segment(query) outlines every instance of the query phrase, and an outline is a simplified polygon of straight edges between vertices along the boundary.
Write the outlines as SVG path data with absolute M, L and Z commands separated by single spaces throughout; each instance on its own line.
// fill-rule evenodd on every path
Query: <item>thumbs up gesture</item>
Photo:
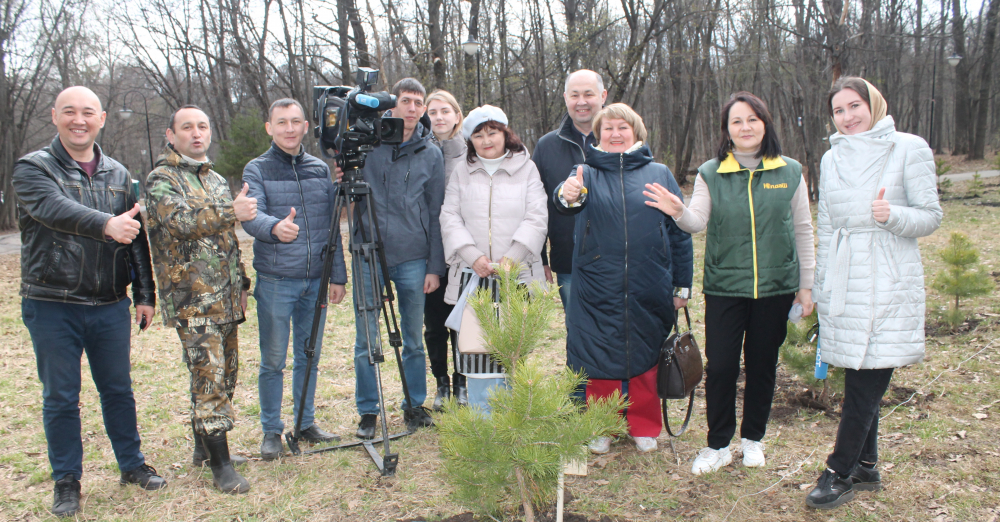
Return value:
M 282 242 L 289 243 L 296 239 L 299 231 L 299 226 L 294 223 L 294 218 L 296 214 L 296 209 L 292 207 L 288 216 L 278 222 L 272 229 L 272 234 Z
M 564 183 L 562 189 L 562 197 L 570 205 L 575 204 L 579 199 L 584 187 L 583 166 L 579 165 L 575 174 L 569 177 Z
M 872 212 L 875 220 L 880 223 L 886 223 L 890 216 L 891 206 L 889 202 L 883 198 L 886 190 L 885 187 L 881 188 L 877 198 L 872 202 Z
M 123 244 L 131 244 L 132 240 L 136 238 L 140 229 L 140 222 L 133 218 L 140 213 L 140 208 L 137 202 L 133 208 L 108 220 L 105 226 L 104 231 L 105 236 Z
M 237 220 L 244 222 L 251 221 L 256 217 L 257 211 L 257 202 L 256 198 L 252 198 L 247 196 L 249 188 L 248 184 L 244 183 L 242 191 L 237 196 L 234 200 L 233 205 Z

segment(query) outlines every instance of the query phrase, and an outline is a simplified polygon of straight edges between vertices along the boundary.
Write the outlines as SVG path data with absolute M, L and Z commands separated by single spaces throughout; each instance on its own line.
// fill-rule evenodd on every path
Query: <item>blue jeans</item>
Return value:
M 559 293 L 564 310 L 568 310 L 568 304 L 572 282 L 572 273 L 555 273 L 556 282 L 559 286 Z
M 307 359 L 305 353 L 307 341 L 311 333 L 321 279 L 296 279 L 270 275 L 258 272 L 254 294 L 257 304 L 261 359 L 258 385 L 260 405 L 260 420 L 264 434 L 281 434 L 285 428 L 280 415 L 283 391 L 283 373 L 286 363 L 291 327 L 294 327 L 292 384 L 293 398 L 293 423 L 302 404 L 302 388 L 306 373 Z M 307 429 L 314 424 L 314 400 L 321 349 L 323 328 L 327 311 L 325 307 L 322 312 L 321 321 L 304 409 L 301 428 Z
M 137 428 L 136 407 L 131 385 L 130 368 L 131 301 L 127 298 L 117 303 L 98 306 L 53 302 L 24 298 L 22 302 L 22 318 L 30 333 L 36 357 L 38 375 L 43 387 L 43 421 L 53 479 L 57 480 L 67 475 L 81 479 L 83 452 L 80 417 L 81 357 L 86 351 L 93 379 L 100 396 L 104 425 L 121 471 L 129 471 L 146 463 L 140 449 L 141 440 Z
M 395 285 L 395 293 L 403 346 L 401 358 L 411 401 L 413 407 L 422 405 L 426 398 L 426 360 L 423 347 L 422 336 L 425 296 L 423 289 L 426 273 L 426 259 L 405 262 L 388 268 L 388 277 Z M 377 384 L 374 369 L 368 359 L 368 343 L 363 326 L 364 321 L 357 305 L 359 301 L 359 286 L 355 280 L 354 297 L 357 330 L 355 350 L 356 397 L 357 409 L 360 414 L 375 414 L 379 412 Z M 372 291 L 369 267 L 363 263 L 362 274 L 368 306 L 372 306 L 375 296 Z M 369 312 L 367 324 L 369 334 L 373 340 L 380 335 L 377 321 L 381 322 L 381 313 Z M 393 348 L 386 342 L 382 342 L 386 363 L 395 359 Z

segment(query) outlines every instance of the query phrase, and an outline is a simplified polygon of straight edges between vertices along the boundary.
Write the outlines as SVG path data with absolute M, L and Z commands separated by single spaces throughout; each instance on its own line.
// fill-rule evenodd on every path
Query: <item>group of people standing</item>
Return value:
M 520 266 L 520 280 L 557 282 L 566 317 L 568 366 L 589 378 L 579 397 L 587 402 L 620 393 L 630 401 L 624 414 L 638 452 L 655 451 L 662 426 L 656 375 L 660 349 L 693 292 L 693 234 L 706 229 L 704 271 L 707 443 L 691 464 L 694 475 L 715 472 L 731 462 L 741 357 L 746 381 L 739 446 L 745 467 L 765 466 L 765 432 L 774 393 L 778 355 L 793 304 L 809 315 L 817 302 L 823 361 L 847 369 L 843 413 L 834 451 L 806 503 L 813 508 L 833 508 L 851 499 L 855 491 L 881 488 L 877 465 L 878 406 L 895 369 L 923 360 L 924 277 L 916 240 L 941 225 L 932 152 L 920 138 L 896 131 L 879 90 L 861 78 L 843 77 L 830 90 L 827 108 L 838 131 L 822 161 L 818 214 L 819 249 L 815 252 L 808 192 L 800 164 L 784 155 L 766 102 L 748 92 L 735 93 L 721 109 L 717 156 L 701 165 L 687 204 L 669 168 L 655 161 L 641 116 L 624 103 L 609 104 L 600 74 L 583 69 L 567 76 L 564 93 L 567 115 L 529 154 L 501 108 L 485 105 L 464 114 L 455 97 L 443 90 L 429 93 L 412 77 L 395 83 L 393 116 L 404 119 L 404 141 L 369 152 L 364 172 L 384 240 L 388 280 L 395 284 L 403 343 L 402 364 L 410 402 L 402 405 L 409 430 L 434 425 L 426 402 L 427 358 L 437 386 L 431 409 L 441 410 L 449 398 L 468 405 L 466 380 L 471 365 L 457 349 L 457 336 L 444 325 L 470 276 L 490 277 L 501 264 Z M 155 490 L 167 484 L 142 458 L 129 372 L 130 333 L 127 288 L 131 284 L 137 324 L 149 327 L 158 287 L 164 324 L 176 328 L 189 373 L 195 465 L 210 464 L 216 488 L 229 493 L 245 493 L 251 485 L 235 468 L 246 460 L 230 454 L 226 433 L 235 426 L 232 400 L 238 373 L 238 324 L 244 321 L 251 287 L 257 304 L 261 357 L 258 386 L 263 460 L 281 457 L 283 371 L 291 338 L 293 355 L 293 416 L 302 411 L 302 438 L 313 443 L 339 440 L 314 422 L 315 363 L 305 391 L 305 350 L 317 299 L 339 175 L 301 146 L 308 127 L 302 104 L 289 98 L 273 102 L 265 126 L 273 145 L 244 169 L 243 189 L 235 198 L 208 158 L 212 124 L 203 110 L 187 105 L 171 115 L 165 149 L 147 180 L 147 232 L 127 172 L 94 142 L 106 117 L 95 94 L 82 86 L 60 92 L 52 111 L 58 134 L 50 146 L 19 159 L 14 174 L 22 236 L 22 317 L 32 336 L 44 398 L 43 415 L 55 488 L 53 514 L 70 515 L 79 508 L 82 450 L 78 404 L 81 352 L 87 351 L 123 482 Z M 354 285 L 357 438 L 374 437 L 380 400 L 367 342 L 380 331 L 374 317 L 359 310 L 360 291 L 374 300 L 369 273 Z M 342 247 L 337 244 L 328 300 L 341 303 L 348 279 Z M 235 231 L 238 222 L 254 239 L 255 287 L 243 266 Z M 590 442 L 592 452 L 607 453 L 615 439 L 603 436 Z

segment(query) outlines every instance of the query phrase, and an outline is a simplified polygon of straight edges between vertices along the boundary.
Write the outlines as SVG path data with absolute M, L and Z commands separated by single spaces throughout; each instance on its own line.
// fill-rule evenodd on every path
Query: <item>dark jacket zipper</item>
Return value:
M 625 243 L 624 282 L 624 294 L 625 300 L 624 305 L 625 327 L 624 331 L 625 335 L 626 369 L 628 375 L 632 375 L 631 371 L 630 336 L 629 305 L 628 276 L 628 230 L 627 211 L 625 194 L 624 175 L 623 160 L 624 162 L 624 152 L 620 156 L 620 172 L 621 194 L 623 206 L 624 233 Z
M 573 144 L 574 145 L 579 149 L 583 158 L 582 162 L 586 161 L 586 155 L 585 151 L 580 145 L 580 144 L 568 138 L 567 138 L 560 133 L 558 136 L 562 139 Z
M 306 271 L 307 279 L 310 272 L 311 260 L 311 242 L 310 229 L 307 210 L 306 212 L 305 200 L 300 180 L 296 168 L 296 157 L 291 157 L 291 164 L 300 196 L 300 198 L 302 205 L 302 212 L 305 224 L 306 242 L 307 250 Z
M 97 296 L 101 295 L 102 280 L 101 276 L 103 271 L 99 269 L 96 272 L 96 286 L 92 302 L 96 304 L 97 302 Z M 90 176 L 89 176 L 84 173 L 89 185 L 89 197 L 93 200 L 94 196 L 94 191 L 93 182 Z M 102 259 L 104 242 L 102 241 L 98 243 L 98 250 L 96 259 Z M 105 204 L 107 201 L 105 193 Z M 96 205 L 97 201 L 92 202 Z M 112 215 L 114 214 L 112 208 Z

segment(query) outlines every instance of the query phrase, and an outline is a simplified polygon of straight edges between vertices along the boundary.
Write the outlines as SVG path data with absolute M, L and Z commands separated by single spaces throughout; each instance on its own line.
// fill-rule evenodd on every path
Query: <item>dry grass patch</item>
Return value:
M 929 338 L 927 362 L 897 372 L 888 403 L 898 404 L 912 395 L 910 403 L 883 407 L 880 445 L 885 491 L 858 494 L 856 500 L 831 513 L 807 510 L 803 497 L 822 469 L 836 434 L 837 416 L 787 402 L 802 386 L 783 372 L 767 437 L 767 468 L 747 470 L 736 457 L 734 464 L 709 477 L 691 477 L 689 464 L 705 440 L 704 398 L 699 398 L 691 430 L 670 447 L 664 434 L 655 455 L 639 455 L 628 440 L 612 446 L 611 454 L 591 459 L 589 476 L 567 478 L 568 510 L 598 521 L 603 516 L 615 521 L 684 520 L 729 521 L 987 521 L 1000 519 L 1000 451 L 995 438 L 1000 429 L 1000 357 L 1000 298 L 993 294 L 968 305 L 972 320 L 958 334 L 937 329 Z M 257 459 L 261 437 L 256 396 L 259 356 L 256 318 L 253 313 L 240 329 L 241 371 L 235 401 L 239 418 L 231 439 L 234 451 L 253 459 L 245 472 L 253 487 L 247 496 L 232 497 L 212 491 L 210 471 L 192 468 L 186 369 L 182 363 L 176 333 L 156 321 L 148 332 L 133 335 L 133 374 L 144 454 L 170 484 L 158 493 L 118 485 L 118 472 L 102 423 L 97 393 L 86 375 L 81 400 L 85 452 L 81 519 L 156 521 L 191 520 L 248 521 L 309 520 L 439 520 L 468 511 L 449 497 L 450 488 L 441 473 L 437 435 L 431 428 L 395 442 L 401 460 L 396 477 L 381 478 L 361 448 L 265 463 Z M 0 434 L 6 442 L 0 452 L 0 520 L 48 520 L 52 488 L 41 421 L 41 394 L 30 339 L 20 319 L 18 256 L 0 256 Z M 318 423 L 350 441 L 357 421 L 353 395 L 353 311 L 347 302 L 329 309 L 316 400 Z M 954 229 L 966 233 L 981 251 L 983 261 L 1000 281 L 1000 209 L 976 204 L 981 200 L 946 201 L 944 227 L 934 235 L 921 241 L 928 278 L 941 267 L 936 253 Z M 565 335 L 561 317 L 552 322 L 549 339 L 538 355 L 553 372 L 565 363 Z M 383 372 L 394 431 L 402 430 L 398 373 L 392 361 Z M 698 338 L 704 340 L 701 299 L 695 298 L 692 309 Z M 286 378 L 284 421 L 291 426 L 290 375 Z M 932 292 L 928 298 L 929 315 L 949 303 Z M 700 277 L 703 234 L 696 237 L 696 274 Z M 683 406 L 676 400 L 670 417 L 680 420 Z M 243 254 L 253 256 L 248 244 Z

